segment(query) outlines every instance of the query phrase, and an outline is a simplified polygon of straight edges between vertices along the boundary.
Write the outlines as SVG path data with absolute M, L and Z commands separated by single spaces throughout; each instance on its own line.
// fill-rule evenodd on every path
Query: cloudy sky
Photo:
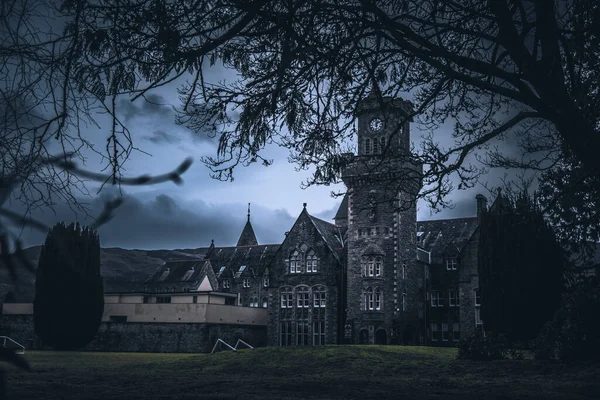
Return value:
M 246 219 L 247 203 L 251 203 L 251 219 L 260 243 L 280 243 L 302 209 L 302 203 L 307 202 L 310 214 L 331 221 L 342 199 L 331 197 L 331 191 L 344 191 L 343 185 L 301 189 L 300 184 L 309 175 L 307 171 L 297 172 L 294 165 L 287 162 L 287 150 L 272 145 L 265 150 L 264 157 L 274 159 L 273 165 L 267 168 L 257 164 L 244 168 L 237 168 L 234 182 L 220 182 L 209 177 L 209 170 L 198 160 L 202 156 L 216 154 L 216 141 L 206 136 L 196 136 L 184 127 L 174 124 L 173 105 L 179 105 L 175 84 L 155 90 L 149 95 L 132 102 L 123 98 L 119 104 L 119 114 L 132 133 L 134 144 L 146 153 L 134 152 L 126 165 L 126 175 L 161 174 L 172 170 L 187 157 L 193 157 L 194 163 L 184 175 L 184 184 L 180 187 L 171 182 L 151 186 L 123 187 L 124 204 L 115 212 L 115 218 L 99 230 L 102 246 L 144 249 L 170 249 L 208 246 L 213 238 L 217 246 L 235 245 Z M 482 185 L 466 191 L 458 191 L 451 196 L 454 207 L 433 215 L 423 202 L 419 204 L 418 217 L 424 219 L 472 216 L 475 212 L 475 194 L 488 192 Z M 36 212 L 32 216 L 50 226 L 59 221 L 89 223 L 90 219 L 81 214 L 75 214 L 67 204 L 57 204 L 53 211 Z M 116 188 L 106 187 L 95 197 L 95 184 L 89 184 L 90 191 L 94 196 L 80 199 L 89 205 L 92 215 L 98 215 L 105 201 L 120 194 Z M 108 135 L 109 121 L 98 115 L 99 128 L 89 127 L 85 134 L 102 149 Z M 25 228 L 17 231 L 26 246 L 42 244 L 45 234 Z M 205 79 L 214 81 L 234 77 L 231 72 L 217 66 L 206 70 Z M 97 171 L 101 168 L 99 158 L 90 152 L 85 168 Z M 450 132 L 442 128 L 437 134 L 441 143 L 450 139 Z M 418 141 L 421 133 L 414 126 L 411 140 Z M 19 211 L 19 205 L 14 203 L 10 206 Z M 494 180 L 503 173 L 497 171 Z

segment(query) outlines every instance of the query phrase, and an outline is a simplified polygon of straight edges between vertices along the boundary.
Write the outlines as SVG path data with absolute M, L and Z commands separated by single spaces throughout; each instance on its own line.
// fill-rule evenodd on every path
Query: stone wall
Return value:
M 243 340 L 254 347 L 261 347 L 266 345 L 266 326 L 251 326 L 224 324 L 164 323 L 124 323 L 102 322 L 95 339 L 82 350 L 92 351 L 129 352 L 153 352 L 206 353 L 211 351 L 217 339 L 221 339 L 233 346 L 239 338 Z M 1 315 L 0 320 L 0 335 L 6 335 L 29 349 L 40 349 L 45 348 L 35 334 L 32 315 Z
M 460 312 L 460 323 L 461 337 L 467 337 L 475 331 L 475 290 L 479 286 L 478 263 L 478 252 L 479 230 L 478 228 L 463 251 L 463 259 L 461 265 L 459 280 Z

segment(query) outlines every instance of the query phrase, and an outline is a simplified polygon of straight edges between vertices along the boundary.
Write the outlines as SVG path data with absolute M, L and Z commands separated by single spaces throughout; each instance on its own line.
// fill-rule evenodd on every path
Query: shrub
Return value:
M 600 314 L 600 282 L 597 277 L 589 277 L 572 286 L 564 298 L 562 307 L 556 312 L 552 321 L 546 324 L 535 341 L 533 348 L 534 357 L 539 360 L 556 359 L 567 362 L 578 361 L 600 361 L 600 338 L 597 332 L 597 319 Z
M 51 229 L 42 248 L 38 264 L 34 305 L 34 323 L 36 333 L 43 343 L 57 349 L 77 349 L 83 347 L 93 339 L 100 325 L 104 307 L 103 284 L 100 272 L 100 251 L 99 238 L 95 231 L 72 224 L 67 226 L 61 223 Z
M 484 330 L 478 329 L 472 334 L 461 340 L 459 344 L 458 359 L 483 360 L 497 360 L 506 359 L 509 352 L 506 338 L 502 335 L 485 335 Z

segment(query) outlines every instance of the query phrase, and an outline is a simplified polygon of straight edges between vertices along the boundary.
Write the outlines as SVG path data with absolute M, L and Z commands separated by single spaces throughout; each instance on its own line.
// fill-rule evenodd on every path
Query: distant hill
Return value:
M 101 273 L 104 279 L 105 292 L 126 291 L 134 291 L 143 286 L 144 281 L 152 275 L 165 261 L 204 258 L 204 249 L 153 250 L 130 250 L 118 248 L 101 248 Z M 14 292 L 17 302 L 32 302 L 35 290 L 35 275 L 28 272 L 24 269 L 19 267 L 17 271 L 18 280 L 14 285 L 6 267 L 0 261 L 0 303 L 3 302 L 4 296 L 10 291 Z M 34 246 L 24 250 L 26 257 L 36 267 L 42 246 Z

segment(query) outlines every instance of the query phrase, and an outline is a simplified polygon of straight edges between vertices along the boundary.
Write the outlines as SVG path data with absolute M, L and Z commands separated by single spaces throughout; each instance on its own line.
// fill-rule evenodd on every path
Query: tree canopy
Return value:
M 115 111 L 118 95 L 138 99 L 159 86 L 181 79 L 189 79 L 179 90 L 178 121 L 193 130 L 216 135 L 220 139 L 217 155 L 203 159 L 217 179 L 232 179 L 236 166 L 259 162 L 270 164 L 261 151 L 272 141 L 290 149 L 290 158 L 301 168 L 315 168 L 306 184 L 327 184 L 338 180 L 351 149 L 356 108 L 360 99 L 372 92 L 382 103 L 385 96 L 411 96 L 414 106 L 411 117 L 431 132 L 411 154 L 396 155 L 385 151 L 383 157 L 407 157 L 425 165 L 421 195 L 434 207 L 443 206 L 453 188 L 448 177 L 457 175 L 460 188 L 473 186 L 482 171 L 482 164 L 468 162 L 472 153 L 478 150 L 484 165 L 551 169 L 566 158 L 573 159 L 587 175 L 600 175 L 600 161 L 595 152 L 600 146 L 598 85 L 600 5 L 592 0 L 531 1 L 525 0 L 464 1 L 446 0 L 288 0 L 284 1 L 200 0 L 68 0 L 57 3 L 47 0 L 37 0 L 19 8 L 16 0 L 7 8 L 11 23 L 5 23 L 2 47 L 3 81 L 15 83 L 2 88 L 4 97 L 17 101 L 24 92 L 35 93 L 32 107 L 16 107 L 27 115 L 45 104 L 50 106 L 39 123 L 23 128 L 45 137 L 67 138 L 97 108 L 113 117 L 105 153 L 114 179 L 121 174 L 120 165 L 132 149 L 130 133 Z M 220 64 L 235 71 L 239 79 L 232 82 L 209 82 L 204 79 L 203 69 Z M 518 139 L 522 154 L 517 157 L 493 146 L 511 135 Z M 441 146 L 435 129 L 448 122 L 454 126 L 450 146 Z M 61 27 L 40 31 L 34 23 L 54 18 Z M 7 124 L 4 131 L 15 132 Z

